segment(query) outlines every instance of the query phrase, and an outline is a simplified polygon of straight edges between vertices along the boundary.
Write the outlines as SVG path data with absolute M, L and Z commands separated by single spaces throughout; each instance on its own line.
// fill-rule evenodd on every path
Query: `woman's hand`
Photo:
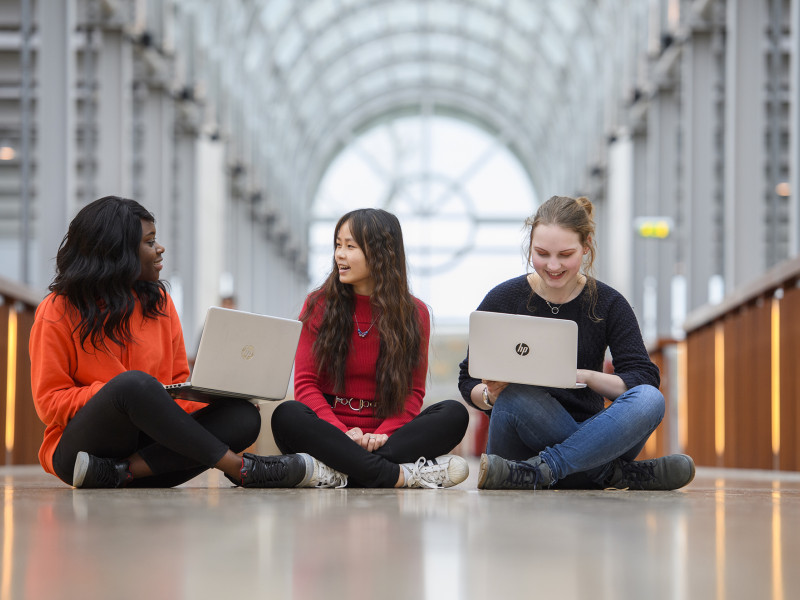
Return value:
M 388 440 L 388 435 L 384 434 L 364 433 L 360 428 L 356 427 L 345 432 L 347 436 L 367 451 L 374 452 L 385 444 Z
M 501 392 L 508 386 L 508 382 L 500 382 L 488 380 L 482 380 L 487 387 L 491 403 L 494 404 L 494 403 Z
M 388 434 L 381 434 L 367 433 L 362 436 L 360 443 L 361 447 L 370 452 L 374 452 L 385 444 L 388 440 Z
M 488 380 L 482 380 L 486 387 L 487 388 L 489 404 L 493 407 L 500 393 L 508 386 L 508 382 L 500 382 Z
M 354 427 L 346 432 L 346 434 L 349 438 L 355 442 L 360 445 L 363 436 L 363 432 L 359 427 Z

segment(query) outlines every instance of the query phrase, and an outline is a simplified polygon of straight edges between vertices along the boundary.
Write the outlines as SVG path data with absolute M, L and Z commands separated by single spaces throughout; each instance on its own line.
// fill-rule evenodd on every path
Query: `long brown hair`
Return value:
M 583 261 L 581 270 L 586 278 L 585 286 L 589 307 L 589 316 L 594 320 L 599 320 L 595 313 L 597 298 L 597 285 L 594 276 L 594 261 L 596 256 L 594 210 L 592 203 L 587 197 L 574 198 L 565 196 L 553 196 L 540 206 L 535 214 L 527 219 L 525 224 L 529 231 L 527 239 L 527 250 L 528 264 L 532 266 L 531 256 L 533 235 L 536 227 L 540 225 L 555 225 L 574 232 L 578 234 L 580 243 L 588 251 Z
M 334 244 L 342 226 L 347 223 L 355 241 L 363 251 L 375 285 L 370 300 L 375 321 L 380 337 L 379 355 L 376 365 L 376 416 L 384 418 L 401 412 L 411 387 L 413 373 L 420 360 L 421 335 L 418 308 L 409 290 L 402 229 L 396 216 L 384 210 L 367 208 L 351 211 L 340 218 L 334 231 Z M 334 256 L 331 272 L 322 285 L 311 293 L 305 309 L 299 318 L 306 324 L 310 322 L 319 302 L 324 301 L 325 308 L 313 346 L 314 357 L 319 371 L 330 376 L 338 393 L 344 389 L 346 362 L 352 336 L 355 296 L 352 285 L 342 283 L 339 278 L 337 264 Z

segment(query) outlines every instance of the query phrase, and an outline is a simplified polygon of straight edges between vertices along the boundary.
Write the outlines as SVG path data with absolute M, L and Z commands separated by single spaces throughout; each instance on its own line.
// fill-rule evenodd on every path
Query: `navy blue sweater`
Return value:
M 589 296 L 586 286 L 576 298 L 567 303 L 562 304 L 558 315 L 553 315 L 545 301 L 531 290 L 526 274 L 499 284 L 486 295 L 477 310 L 573 320 L 578 324 L 578 345 L 577 368 L 602 372 L 607 348 L 611 354 L 614 371 L 624 382 L 629 389 L 638 385 L 647 384 L 658 387 L 661 382 L 658 367 L 651 361 L 644 345 L 638 323 L 632 308 L 621 294 L 606 284 L 597 281 L 597 299 L 593 314 L 600 320 L 594 320 L 590 317 Z M 588 388 L 580 389 L 548 388 L 548 392 L 560 402 L 577 421 L 583 421 L 600 411 L 604 405 L 602 396 Z M 481 381 L 470 377 L 468 370 L 469 353 L 460 364 L 459 389 L 464 399 L 471 405 L 470 392 Z

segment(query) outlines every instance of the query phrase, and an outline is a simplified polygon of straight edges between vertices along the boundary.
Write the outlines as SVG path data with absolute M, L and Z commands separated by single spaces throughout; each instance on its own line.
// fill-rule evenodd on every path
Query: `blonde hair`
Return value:
M 526 219 L 525 225 L 528 230 L 526 254 L 528 263 L 532 268 L 531 254 L 532 250 L 532 240 L 535 229 L 540 225 L 555 225 L 574 232 L 578 235 L 580 243 L 588 251 L 583 259 L 581 270 L 586 278 L 585 288 L 589 299 L 589 316 L 594 320 L 599 320 L 595 314 L 595 310 L 597 298 L 597 287 L 594 275 L 594 263 L 596 256 L 594 208 L 590 200 L 584 196 L 576 198 L 564 196 L 553 196 L 540 206 L 534 215 Z

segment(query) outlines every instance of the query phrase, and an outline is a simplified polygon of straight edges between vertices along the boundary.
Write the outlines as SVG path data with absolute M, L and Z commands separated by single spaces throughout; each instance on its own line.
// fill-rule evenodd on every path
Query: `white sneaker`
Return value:
M 303 456 L 309 467 L 307 470 L 308 476 L 295 487 L 334 488 L 343 488 L 347 485 L 348 477 L 344 474 L 333 469 L 307 454 L 304 453 L 300 455 Z
M 467 479 L 469 472 L 467 461 L 462 457 L 454 455 L 444 455 L 430 460 L 421 457 L 414 463 L 406 463 L 401 465 L 406 476 L 404 487 L 417 488 L 445 488 L 457 485 Z

